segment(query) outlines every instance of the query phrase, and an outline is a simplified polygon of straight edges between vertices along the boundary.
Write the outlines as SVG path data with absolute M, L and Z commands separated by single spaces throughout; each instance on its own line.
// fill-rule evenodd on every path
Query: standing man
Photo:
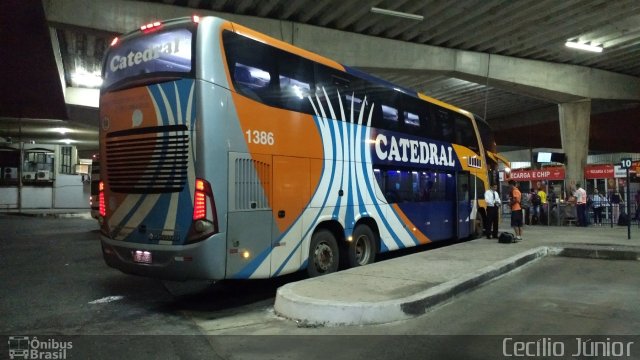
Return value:
M 484 196 L 487 206 L 487 220 L 485 224 L 485 233 L 487 239 L 498 238 L 498 219 L 499 211 L 501 204 L 500 196 L 497 191 L 497 184 L 493 184 L 485 193 Z
M 581 184 L 577 182 L 576 186 L 576 190 L 574 195 L 576 198 L 577 212 L 578 222 L 578 226 L 582 226 L 587 227 L 586 211 L 586 207 L 587 195 L 585 190 L 581 188 Z
M 602 196 L 599 193 L 599 192 L 598 188 L 594 189 L 594 194 L 592 195 L 592 199 L 594 214 L 594 224 L 597 226 L 602 226 L 602 210 L 606 203 L 606 199 Z
M 543 188 L 539 186 L 537 194 L 540 199 L 539 214 L 539 224 L 548 224 L 548 220 L 547 218 L 548 214 L 547 203 L 547 195 Z
M 517 183 L 513 180 L 510 180 L 509 183 L 511 186 L 511 196 L 510 200 L 511 206 L 511 225 L 514 229 L 517 241 L 522 241 L 522 228 L 523 224 L 522 209 L 520 205 L 522 195 L 520 191 L 517 187 Z

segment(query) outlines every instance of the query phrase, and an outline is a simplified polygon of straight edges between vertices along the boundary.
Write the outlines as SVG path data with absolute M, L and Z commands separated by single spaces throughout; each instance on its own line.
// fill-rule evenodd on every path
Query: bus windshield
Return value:
M 138 79 L 150 75 L 154 77 L 161 76 L 178 76 L 183 77 L 192 71 L 192 32 L 185 28 L 171 28 L 173 29 L 160 30 L 118 42 L 113 44 L 105 60 L 104 68 L 104 88 L 108 88 L 115 84 L 122 83 L 124 79 Z

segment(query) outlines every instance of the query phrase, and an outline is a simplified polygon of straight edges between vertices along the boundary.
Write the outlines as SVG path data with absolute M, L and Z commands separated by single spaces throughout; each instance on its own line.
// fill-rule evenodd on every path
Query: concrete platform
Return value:
M 631 232 L 631 240 L 627 239 L 627 227 L 591 227 L 525 226 L 522 242 L 511 244 L 499 244 L 496 239 L 489 240 L 484 238 L 413 254 L 316 278 L 290 283 L 278 289 L 274 307 L 277 314 L 307 325 L 364 325 L 385 323 L 407 319 L 423 314 L 431 308 L 446 301 L 546 256 L 563 256 L 621 260 L 640 260 L 640 227 L 633 225 Z M 509 231 L 506 221 L 499 231 Z

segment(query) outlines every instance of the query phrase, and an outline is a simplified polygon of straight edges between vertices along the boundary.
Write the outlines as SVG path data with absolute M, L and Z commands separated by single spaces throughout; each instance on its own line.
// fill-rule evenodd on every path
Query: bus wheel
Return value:
M 316 231 L 312 237 L 309 250 L 309 260 L 307 268 L 307 271 L 310 277 L 314 277 L 338 271 L 339 261 L 339 252 L 335 236 L 328 229 L 321 229 Z
M 374 262 L 377 248 L 376 245 L 376 237 L 373 231 L 366 225 L 361 224 L 361 225 L 356 226 L 352 235 L 352 241 L 349 242 L 348 249 L 348 255 L 349 267 L 352 267 L 366 265 Z

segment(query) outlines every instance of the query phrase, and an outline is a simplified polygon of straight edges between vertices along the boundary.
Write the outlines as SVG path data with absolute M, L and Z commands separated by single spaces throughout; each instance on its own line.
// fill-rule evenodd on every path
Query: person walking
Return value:
M 511 187 L 511 195 L 510 199 L 511 209 L 511 226 L 513 227 L 517 241 L 522 241 L 522 225 L 523 227 L 522 209 L 520 203 L 522 195 L 520 191 L 517 186 L 517 184 L 514 180 L 510 180 L 509 183 Z
M 576 198 L 577 213 L 578 221 L 578 226 L 587 227 L 586 211 L 586 207 L 587 199 L 586 191 L 582 188 L 580 183 L 576 183 L 576 190 L 574 194 Z
M 484 196 L 487 206 L 487 221 L 485 224 L 485 234 L 487 239 L 498 238 L 498 233 L 499 211 L 501 204 L 501 200 L 499 195 L 497 191 L 497 184 L 493 184 L 485 193 Z
M 592 204 L 594 215 L 594 225 L 598 226 L 602 226 L 602 212 L 605 205 L 606 207 L 606 199 L 599 193 L 598 189 L 594 189 L 594 193 L 591 198 L 592 200 Z

